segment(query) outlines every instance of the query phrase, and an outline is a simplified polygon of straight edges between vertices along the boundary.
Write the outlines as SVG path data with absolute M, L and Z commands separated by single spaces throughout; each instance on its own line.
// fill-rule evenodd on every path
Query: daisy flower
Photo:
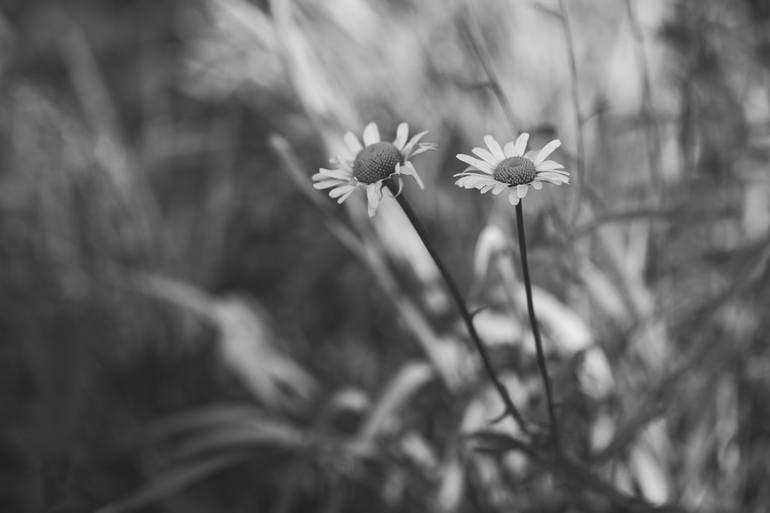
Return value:
M 315 189 L 331 189 L 328 194 L 342 204 L 358 187 L 366 190 L 369 216 L 374 216 L 382 197 L 382 188 L 384 181 L 394 176 L 398 177 L 400 191 L 403 186 L 401 175 L 409 175 L 414 177 L 421 189 L 425 187 L 409 159 L 423 152 L 436 148 L 436 144 L 419 142 L 427 133 L 426 131 L 418 133 L 408 140 L 408 126 L 406 122 L 398 125 L 396 139 L 392 142 L 381 141 L 378 126 L 374 123 L 369 123 L 365 128 L 363 134 L 363 144 L 351 131 L 345 134 L 344 141 L 351 155 L 337 156 L 330 161 L 335 165 L 334 169 L 321 169 L 312 176 Z
M 542 189 L 543 181 L 558 185 L 569 183 L 569 174 L 562 165 L 552 160 L 545 160 L 561 144 L 559 140 L 552 140 L 541 149 L 524 153 L 530 136 L 523 132 L 514 142 L 507 142 L 503 148 L 491 134 L 483 137 L 488 149 L 477 147 L 471 150 L 478 158 L 465 154 L 456 154 L 457 159 L 470 165 L 464 172 L 454 175 L 458 178 L 456 185 L 468 189 L 479 189 L 482 194 L 491 191 L 496 195 L 509 188 L 508 198 L 511 205 L 517 205 L 521 199 L 525 197 L 530 187 L 536 190 Z

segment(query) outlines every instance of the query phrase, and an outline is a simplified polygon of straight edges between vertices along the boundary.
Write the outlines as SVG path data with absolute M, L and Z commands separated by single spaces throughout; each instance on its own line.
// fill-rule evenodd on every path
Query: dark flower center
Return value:
M 360 151 L 356 157 L 353 164 L 353 175 L 358 181 L 366 184 L 370 184 L 387 178 L 394 173 L 396 164 L 403 164 L 403 158 L 400 151 L 392 144 L 388 142 L 378 142 L 367 146 Z
M 508 184 L 511 186 L 527 184 L 531 183 L 535 179 L 537 172 L 534 162 L 524 157 L 516 156 L 505 159 L 500 162 L 494 170 L 493 176 L 495 180 Z

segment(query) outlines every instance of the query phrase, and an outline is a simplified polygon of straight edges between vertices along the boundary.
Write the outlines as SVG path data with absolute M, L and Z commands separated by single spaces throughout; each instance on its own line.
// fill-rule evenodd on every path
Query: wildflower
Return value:
M 369 123 L 365 128 L 363 134 L 363 145 L 356 135 L 351 132 L 345 134 L 344 141 L 351 152 L 351 156 L 336 156 L 331 162 L 337 166 L 333 169 L 321 169 L 312 177 L 315 189 L 331 189 L 329 195 L 341 204 L 358 188 L 365 188 L 367 197 L 369 216 L 374 216 L 382 196 L 382 188 L 384 181 L 394 176 L 398 176 L 399 192 L 403 186 L 401 175 L 409 175 L 414 177 L 421 189 L 425 187 L 410 160 L 414 156 L 435 148 L 436 144 L 419 142 L 428 132 L 419 132 L 408 141 L 408 123 L 399 124 L 396 137 L 392 143 L 381 141 L 378 126 L 374 123 Z
M 563 169 L 562 165 L 546 158 L 561 144 L 559 140 L 552 140 L 541 149 L 524 153 L 530 134 L 523 133 L 513 142 L 509 142 L 503 147 L 490 135 L 483 137 L 488 149 L 477 147 L 471 150 L 478 158 L 464 154 L 457 154 L 456 158 L 470 165 L 465 171 L 455 175 L 458 179 L 456 185 L 468 189 L 479 189 L 482 194 L 491 191 L 496 195 L 507 189 L 511 189 L 508 195 L 510 204 L 516 205 L 525 197 L 530 187 L 536 190 L 542 189 L 543 181 L 558 185 L 569 183 L 569 173 Z

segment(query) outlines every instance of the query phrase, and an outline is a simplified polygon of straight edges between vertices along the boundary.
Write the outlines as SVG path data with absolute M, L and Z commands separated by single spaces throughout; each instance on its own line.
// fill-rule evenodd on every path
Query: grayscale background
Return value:
M 4 0 L 0 5 L 0 513 L 98 513 L 319 512 L 618 512 L 612 492 L 640 501 L 642 510 L 763 513 L 770 509 L 770 172 L 770 3 L 766 0 L 271 0 Z M 367 217 L 364 194 L 354 194 L 342 207 L 312 187 L 311 176 L 341 149 L 344 132 L 360 132 L 372 120 L 389 141 L 402 120 L 440 147 L 413 160 L 427 189 L 407 180 L 404 192 L 474 311 L 477 327 L 507 388 L 533 427 L 547 423 L 520 278 L 514 211 L 504 199 L 457 188 L 451 176 L 466 167 L 454 155 L 468 152 L 488 133 L 505 142 L 528 130 L 533 148 L 559 137 L 564 144 L 553 156 L 571 172 L 571 185 L 529 192 L 524 206 L 535 299 L 567 454 L 609 488 L 579 481 L 578 473 L 501 446 L 483 455 L 468 442 L 481 429 L 519 437 L 511 421 L 488 425 L 501 411 L 437 270 L 394 199 L 386 197 L 374 220 Z

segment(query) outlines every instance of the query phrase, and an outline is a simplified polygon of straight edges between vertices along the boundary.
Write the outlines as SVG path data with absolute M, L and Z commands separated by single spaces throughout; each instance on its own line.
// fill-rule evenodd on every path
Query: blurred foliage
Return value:
M 0 418 L 0 511 L 106 512 L 301 511 L 630 511 L 650 504 L 696 511 L 767 512 L 770 450 L 770 320 L 764 312 L 770 302 L 770 5 L 767 0 L 580 0 L 369 2 L 358 0 L 7 1 L 0 8 Z M 375 119 L 387 138 L 402 119 L 441 146 L 416 162 L 428 190 L 405 190 L 479 315 L 475 320 L 514 399 L 535 427 L 546 421 L 516 261 L 510 205 L 455 188 L 450 176 L 463 168 L 453 158 L 491 132 L 506 140 L 527 129 L 536 146 L 556 135 L 565 142 L 559 156 L 573 173 L 573 185 L 526 197 L 536 308 L 543 327 L 565 440 L 575 468 L 522 451 L 514 423 L 488 424 L 500 411 L 431 261 L 393 200 L 386 201 L 372 222 L 355 196 L 341 208 L 310 187 L 310 175 L 339 149 L 344 131 L 358 131 Z

